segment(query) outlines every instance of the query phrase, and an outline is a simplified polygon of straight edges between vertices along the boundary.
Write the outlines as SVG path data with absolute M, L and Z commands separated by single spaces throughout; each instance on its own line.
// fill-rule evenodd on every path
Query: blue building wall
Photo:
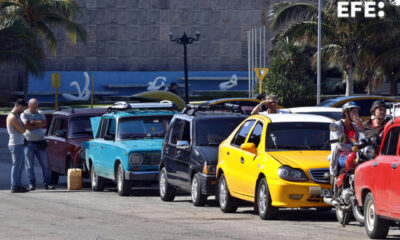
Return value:
M 126 72 L 104 71 L 97 71 L 93 72 L 88 72 L 89 76 L 93 75 L 94 91 L 95 97 L 104 96 L 129 96 L 136 93 L 147 91 L 147 87 L 149 86 L 149 82 L 153 82 L 158 77 L 165 77 L 165 86 L 159 90 L 163 90 L 173 82 L 177 83 L 179 92 L 183 95 L 184 91 L 184 75 L 182 71 L 165 71 L 143 72 Z M 229 89 L 229 91 L 248 91 L 247 71 L 193 71 L 189 73 L 189 91 L 193 93 L 204 91 L 222 91 L 219 86 L 222 82 L 228 82 L 234 73 L 238 78 L 237 85 Z M 54 101 L 54 97 L 55 89 L 51 87 L 51 75 L 54 71 L 47 71 L 41 79 L 32 75 L 30 76 L 29 91 L 28 98 L 34 97 L 43 102 L 50 102 Z M 61 75 L 61 86 L 58 91 L 60 101 L 68 101 L 62 95 L 66 93 L 76 96 L 78 95 L 78 89 L 70 84 L 75 81 L 79 84 L 80 91 L 83 91 L 85 83 L 84 71 L 58 71 Z M 163 81 L 159 78 L 158 85 Z M 88 88 L 90 91 L 90 83 Z

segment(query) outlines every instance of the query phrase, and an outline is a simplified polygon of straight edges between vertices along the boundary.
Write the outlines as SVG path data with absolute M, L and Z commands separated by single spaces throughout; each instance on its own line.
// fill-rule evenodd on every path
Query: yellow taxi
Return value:
M 331 189 L 326 173 L 329 173 L 329 165 L 328 156 L 330 152 L 329 135 L 329 124 L 334 123 L 332 119 L 322 116 L 302 114 L 262 114 L 254 115 L 244 120 L 219 147 L 217 170 L 217 196 L 221 210 L 225 212 L 235 212 L 239 203 L 238 199 L 254 203 L 254 207 L 262 219 L 270 219 L 276 216 L 279 208 L 293 208 L 304 207 L 324 208 L 328 207 L 320 196 L 321 190 L 326 188 Z

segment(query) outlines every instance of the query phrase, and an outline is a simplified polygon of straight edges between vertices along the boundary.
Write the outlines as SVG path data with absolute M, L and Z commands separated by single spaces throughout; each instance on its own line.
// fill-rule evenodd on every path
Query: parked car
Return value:
M 393 121 L 393 123 L 385 127 L 384 134 L 379 153 L 375 159 L 363 163 L 358 166 L 355 172 L 355 188 L 356 198 L 360 206 L 364 208 L 365 223 L 364 224 L 368 236 L 373 239 L 386 237 L 390 226 L 394 224 L 400 222 L 400 161 L 399 150 L 400 116 Z
M 250 115 L 251 112 L 255 106 L 259 104 L 262 100 L 249 98 L 223 98 L 219 99 L 215 99 L 204 102 L 199 105 L 200 106 L 223 106 L 227 104 L 239 105 L 245 112 L 246 113 Z M 277 107 L 278 109 L 282 109 L 283 107 L 279 105 Z
M 120 102 L 109 108 L 107 113 L 100 117 L 91 118 L 91 122 L 93 130 L 93 140 L 82 143 L 85 153 L 86 164 L 90 170 L 90 174 L 91 186 L 94 191 L 102 191 L 105 186 L 105 182 L 107 179 L 115 181 L 117 186 L 117 191 L 120 196 L 126 196 L 130 194 L 133 186 L 141 185 L 143 186 L 157 183 L 158 179 L 161 149 L 164 137 L 170 121 L 173 115 L 177 113 L 175 105 L 169 102 L 165 103 L 136 103 L 132 104 Z
M 195 206 L 204 206 L 208 196 L 215 195 L 216 183 L 216 179 L 215 172 L 218 159 L 218 145 L 248 116 L 238 113 L 215 111 L 211 111 L 207 108 L 198 107 L 194 109 L 186 109 L 182 114 L 178 114 L 173 117 L 171 124 L 164 141 L 160 167 L 160 196 L 163 201 L 171 201 L 175 198 L 176 190 L 180 189 L 191 194 L 192 201 Z
M 382 99 L 386 102 L 399 102 L 400 100 L 392 97 L 375 96 L 371 95 L 355 95 L 353 96 L 347 96 L 334 98 L 326 100 L 317 105 L 320 106 L 340 108 L 346 103 L 352 101 L 356 103 L 360 108 L 359 114 L 362 119 L 365 120 L 369 119 L 371 115 L 370 111 L 372 104 L 375 100 L 382 100 Z
M 270 219 L 276 216 L 279 208 L 297 208 L 302 207 L 326 209 L 329 205 L 325 204 L 320 196 L 322 189 L 330 189 L 331 185 L 324 175 L 329 172 L 329 162 L 327 158 L 330 152 L 329 135 L 329 125 L 335 121 L 323 116 L 299 114 L 260 114 L 249 117 L 238 126 L 227 139 L 222 142 L 219 148 L 219 156 L 217 168 L 217 194 L 221 210 L 225 212 L 235 212 L 239 204 L 238 199 L 253 203 L 256 210 L 262 219 Z
M 87 168 L 84 162 L 84 155 L 79 154 L 81 147 L 81 142 L 89 140 L 93 136 L 90 121 L 90 117 L 99 116 L 103 115 L 106 111 L 106 108 L 95 108 L 91 109 L 85 108 L 74 109 L 69 107 L 62 107 L 53 113 L 51 122 L 50 122 L 45 138 L 48 144 L 47 151 L 49 166 L 51 170 L 52 184 L 58 184 L 59 175 L 66 175 L 69 168 L 75 167 L 83 169 L 84 175 L 87 175 Z
M 287 109 L 290 113 L 301 114 L 309 114 L 325 116 L 335 120 L 340 120 L 342 116 L 342 111 L 340 108 L 324 107 L 314 106 L 310 106 L 312 107 L 299 107 L 287 108 L 286 111 Z

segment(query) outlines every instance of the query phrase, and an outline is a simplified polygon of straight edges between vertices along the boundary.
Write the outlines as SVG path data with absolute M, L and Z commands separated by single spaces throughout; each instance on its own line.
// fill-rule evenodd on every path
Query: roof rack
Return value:
M 129 103 L 124 101 L 120 101 L 115 103 L 110 107 L 107 110 L 107 112 L 128 111 L 150 110 L 176 110 L 178 109 L 176 105 L 170 101 L 162 100 L 164 101 L 158 102 L 153 102 L 133 103 Z
M 182 111 L 182 114 L 186 114 L 190 116 L 192 116 L 196 113 L 201 112 L 227 112 L 245 114 L 245 112 L 241 107 L 240 105 L 226 103 L 223 105 L 192 105 L 188 104 Z
M 61 106 L 59 107 L 58 107 L 57 111 L 70 111 L 71 113 L 75 113 L 75 111 L 72 107 L 68 106 Z

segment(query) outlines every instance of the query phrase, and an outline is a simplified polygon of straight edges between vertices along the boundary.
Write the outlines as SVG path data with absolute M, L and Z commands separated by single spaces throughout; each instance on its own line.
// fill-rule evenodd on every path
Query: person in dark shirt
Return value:
M 168 91 L 169 91 L 177 95 L 179 95 L 178 92 L 178 85 L 174 82 L 172 82 L 169 87 Z
M 373 102 L 373 103 L 370 110 L 372 117 L 368 120 L 364 122 L 363 121 L 362 128 L 359 130 L 364 133 L 367 138 L 377 137 L 378 143 L 379 143 L 382 138 L 384 127 L 388 121 L 390 119 L 386 117 L 386 113 L 387 107 L 384 101 L 382 100 L 377 100 Z

